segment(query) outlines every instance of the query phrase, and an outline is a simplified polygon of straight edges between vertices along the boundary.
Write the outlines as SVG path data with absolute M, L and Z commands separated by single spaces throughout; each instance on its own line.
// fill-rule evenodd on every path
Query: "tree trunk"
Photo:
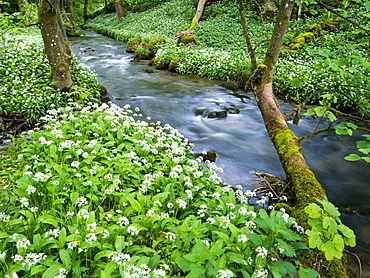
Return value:
M 241 0 L 237 0 L 240 17 L 244 35 L 247 46 L 248 51 L 251 61 L 253 67 L 253 71 L 257 69 L 257 62 L 255 56 L 255 51 L 253 48 L 247 28 L 244 13 L 244 8 L 243 1 Z
M 21 11 L 22 13 L 23 7 L 23 5 L 21 0 L 17 0 L 18 5 L 20 13 Z
M 198 23 L 200 19 L 203 14 L 204 9 L 205 5 L 208 0 L 196 0 L 194 1 L 195 5 L 197 2 L 197 9 L 195 15 L 192 20 L 191 26 L 185 31 L 178 33 L 174 36 L 174 39 L 179 39 L 185 35 L 187 34 L 191 34 L 198 24 Z
M 126 10 L 124 6 L 123 0 L 114 0 L 114 4 L 116 9 L 117 15 L 119 20 L 121 20 L 121 19 L 126 17 Z
M 74 10 L 73 1 L 74 0 L 68 0 L 68 4 L 70 13 L 70 20 L 73 28 L 74 27 L 76 26 L 76 19 Z
M 84 5 L 84 13 L 83 17 L 85 21 L 88 19 L 89 2 L 89 0 L 85 0 Z M 73 0 L 69 0 L 71 1 Z
M 289 22 L 294 4 L 294 0 L 283 0 L 281 4 L 269 45 L 268 49 L 265 56 L 264 64 L 259 66 L 253 75 L 250 80 L 254 89 L 254 94 L 265 123 L 269 136 L 276 150 L 292 191 L 295 203 L 294 210 L 292 214 L 304 228 L 307 228 L 308 215 L 304 212 L 304 208 L 310 203 L 317 202 L 317 199 L 322 199 L 326 196 L 324 190 L 308 166 L 301 152 L 300 142 L 293 132 L 289 128 L 286 122 L 286 119 L 279 109 L 277 101 L 273 92 L 273 75 L 283 41 Z M 346 272 L 347 268 L 345 260 L 324 261 L 325 267 L 321 268 L 323 272 L 328 272 L 332 274 L 324 273 L 324 277 L 348 277 Z M 317 252 L 311 250 L 307 251 L 298 252 L 298 260 L 302 261 L 304 266 L 313 268 L 316 261 Z M 335 276 L 331 271 L 335 271 Z
M 39 24 L 41 31 L 45 49 L 52 73 L 52 79 L 56 88 L 67 92 L 72 86 L 72 80 L 69 66 L 72 59 L 72 57 L 65 31 L 60 18 L 60 14 L 57 0 L 42 0 L 39 2 L 38 9 Z

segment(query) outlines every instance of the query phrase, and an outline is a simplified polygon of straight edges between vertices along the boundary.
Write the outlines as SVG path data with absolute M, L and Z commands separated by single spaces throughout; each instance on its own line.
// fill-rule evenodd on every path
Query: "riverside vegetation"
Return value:
M 84 88 L 94 80 L 94 75 L 80 65 L 80 73 L 76 75 L 83 89 L 70 92 L 64 103 L 49 101 L 40 120 L 41 126 L 29 134 L 33 140 L 28 142 L 24 137 L 19 138 L 2 153 L 1 168 L 0 256 L 1 272 L 2 277 L 109 277 L 116 276 L 129 277 L 135 273 L 136 277 L 172 277 L 179 276 L 198 277 L 206 273 L 214 277 L 267 277 L 268 273 L 274 273 L 277 277 L 295 273 L 297 268 L 302 277 L 316 277 L 316 271 L 300 267 L 300 262 L 294 260 L 296 250 L 308 248 L 302 237 L 303 229 L 285 211 L 273 210 L 256 210 L 246 202 L 253 192 L 244 192 L 222 185 L 222 181 L 215 172 L 222 171 L 213 163 L 202 164 L 191 156 L 191 144 L 170 126 L 140 120 L 140 111 L 136 108 L 132 110 L 128 106 L 122 109 L 112 104 L 98 104 L 92 95 L 87 96 Z M 42 51 L 27 53 L 38 48 L 34 41 L 41 43 L 35 30 L 28 33 L 24 33 L 14 36 L 22 39 L 24 45 L 31 43 L 33 47 L 13 48 L 17 52 L 18 61 L 7 68 L 10 76 L 21 75 L 25 65 L 32 67 L 30 61 L 41 61 L 45 58 Z M 32 74 L 26 82 L 40 85 L 42 93 L 51 81 Z M 46 66 L 41 69 L 40 76 L 50 74 Z M 40 100 L 44 97 L 49 100 L 49 94 L 37 95 Z M 18 105 L 28 103 L 19 98 Z M 22 81 L 17 85 L 22 89 Z
M 319 105 L 306 111 L 306 116 L 328 117 L 331 122 L 336 122 L 335 109 L 360 116 L 364 119 L 370 120 L 370 85 L 369 34 L 330 12 L 326 11 L 313 17 L 304 16 L 302 20 L 296 20 L 292 22 L 274 74 L 274 88 L 277 95 L 300 105 L 299 110 L 306 105 Z M 205 9 L 204 20 L 200 21 L 193 33 L 196 39 L 196 45 L 179 44 L 173 38 L 176 33 L 187 29 L 195 11 L 193 1 L 172 0 L 140 13 L 130 13 L 119 22 L 115 14 L 102 15 L 87 22 L 86 27 L 124 42 L 133 38 L 148 42 L 153 38 L 163 37 L 167 43 L 155 46 L 154 65 L 160 68 L 166 67 L 180 74 L 193 74 L 213 79 L 236 82 L 244 88 L 253 71 L 246 48 L 236 2 L 231 0 L 217 2 Z M 268 21 L 262 21 L 260 16 L 251 9 L 246 11 L 246 15 L 249 32 L 256 47 L 255 54 L 258 62 L 261 62 L 273 24 Z M 359 26 L 370 26 L 368 2 L 353 9 L 342 11 L 345 16 L 359 23 Z M 369 163 L 370 143 L 368 134 L 364 134 L 364 140 L 356 142 L 358 153 L 345 157 L 350 161 L 362 160 Z M 338 135 L 352 135 L 352 130 L 357 128 L 356 124 L 342 122 L 334 128 Z M 296 113 L 295 125 L 299 122 L 299 113 Z M 349 3 L 343 3 L 345 9 Z M 138 52 L 142 50 L 139 45 Z
M 313 219 L 320 215 L 324 215 L 324 223 L 312 219 L 312 229 L 305 232 L 316 242 L 307 244 L 303 238 L 304 229 L 282 209 L 265 211 L 248 205 L 248 198 L 253 197 L 254 192 L 242 192 L 240 188 L 222 186 L 223 182 L 216 174 L 221 170 L 213 163 L 201 163 L 193 158 L 190 143 L 170 126 L 142 120 L 139 109 L 126 106 L 122 109 L 112 104 L 100 104 L 97 98 L 98 85 L 94 75 L 76 61 L 74 72 L 75 88 L 68 93 L 62 93 L 53 89 L 49 78 L 50 70 L 46 64 L 38 31 L 10 32 L 3 36 L 1 58 L 3 76 L 12 76 L 14 81 L 1 78 L 2 110 L 1 115 L 19 112 L 29 115 L 30 122 L 39 119 L 41 125 L 29 134 L 33 141 L 28 141 L 22 137 L 17 139 L 2 154 L 0 165 L 0 222 L 0 275 L 6 277 L 142 277 L 201 277 L 207 275 L 215 277 L 284 277 L 298 272 L 301 277 L 317 277 L 316 271 L 302 267 L 302 263 L 295 259 L 296 251 L 324 245 L 323 251 L 328 258 L 341 257 L 342 253 L 336 246 L 345 244 L 353 245 L 355 236 L 341 224 L 336 209 L 324 202 L 320 208 L 307 207 L 307 211 Z M 327 227 L 331 228 L 322 237 L 318 236 Z M 33 100 L 43 104 L 32 106 L 29 102 Z M 33 95 L 23 96 L 31 91 Z

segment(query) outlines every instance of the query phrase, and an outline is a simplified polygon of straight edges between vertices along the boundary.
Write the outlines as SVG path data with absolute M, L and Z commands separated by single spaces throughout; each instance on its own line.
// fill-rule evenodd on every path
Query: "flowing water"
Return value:
M 190 76 L 182 76 L 156 70 L 152 73 L 148 73 L 144 70 L 149 67 L 143 62 L 131 62 L 133 55 L 125 52 L 125 44 L 89 31 L 85 37 L 71 39 L 72 50 L 76 57 L 96 72 L 98 80 L 108 89 L 108 95 L 115 104 L 122 106 L 126 104 L 140 108 L 145 117 L 151 117 L 151 121 L 167 123 L 177 129 L 195 145 L 194 152 L 215 151 L 217 155 L 216 163 L 225 170 L 219 175 L 229 184 L 242 184 L 246 190 L 254 176 L 249 171 L 261 171 L 280 176 L 284 175 L 280 162 L 265 129 L 261 115 L 251 93 L 238 92 L 243 96 L 236 96 L 234 92 L 224 88 L 221 82 Z M 333 133 L 324 133 L 303 142 L 303 153 L 309 165 L 326 191 L 330 201 L 347 213 L 343 213 L 342 221 L 356 231 L 358 247 L 349 249 L 361 257 L 364 270 L 363 277 L 370 277 L 370 166 L 360 162 L 347 162 L 342 158 L 352 152 L 344 144 L 354 146 L 355 141 L 361 139 L 360 133 L 356 133 L 352 138 L 337 138 Z M 312 132 L 318 128 L 319 120 L 311 117 L 302 118 L 299 126 L 288 124 L 299 137 Z M 234 105 L 240 108 L 240 114 L 230 114 L 222 118 L 207 118 L 209 112 L 222 111 L 225 107 L 232 108 Z M 280 100 L 281 109 L 286 112 L 291 109 L 292 105 Z

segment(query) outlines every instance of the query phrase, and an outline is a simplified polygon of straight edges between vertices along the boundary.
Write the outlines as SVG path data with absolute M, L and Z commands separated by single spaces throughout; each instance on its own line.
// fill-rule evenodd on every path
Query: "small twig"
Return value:
M 304 104 L 314 96 L 323 92 L 335 92 L 343 95 L 350 99 L 363 113 L 366 117 L 366 118 L 370 119 L 370 116 L 365 109 L 364 110 L 356 100 L 346 93 L 338 90 L 332 89 L 324 89 L 315 92 L 308 96 L 302 103 Z
M 323 132 L 329 131 L 333 129 L 330 127 L 329 127 L 327 128 L 320 129 L 310 134 L 308 134 L 304 136 L 298 138 L 298 142 L 300 143 L 304 140 L 308 138 L 313 137 Z
M 354 253 L 351 252 L 347 250 L 344 250 L 344 252 L 345 252 L 352 255 L 357 259 L 359 266 L 359 278 L 363 277 L 362 276 L 362 266 L 360 258 Z

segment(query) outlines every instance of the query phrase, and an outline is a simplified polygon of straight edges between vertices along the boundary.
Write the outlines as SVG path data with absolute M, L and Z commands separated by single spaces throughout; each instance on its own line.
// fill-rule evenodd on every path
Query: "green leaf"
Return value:
M 353 231 L 348 227 L 342 224 L 338 226 L 338 230 L 344 235 L 344 240 L 346 245 L 348 245 L 352 247 L 356 246 L 356 236 Z
M 323 220 L 323 228 L 326 229 L 329 234 L 333 234 L 336 233 L 337 229 L 337 222 L 332 218 L 328 217 L 324 217 Z
M 179 266 L 181 269 L 182 270 L 186 272 L 186 271 L 190 271 L 192 268 L 193 263 L 188 260 L 184 258 L 180 258 L 176 260 L 176 262 Z
M 305 207 L 305 211 L 309 216 L 311 218 L 320 218 L 322 215 L 322 208 L 317 205 L 316 203 L 311 203 Z
M 230 244 L 231 242 L 231 241 L 228 235 L 222 232 L 218 231 L 211 231 L 216 234 L 221 238 L 222 238 L 222 239 L 226 244 Z
M 309 237 L 309 248 L 311 248 L 312 249 L 317 247 L 319 250 L 322 243 L 322 241 L 320 236 L 317 232 L 310 230 L 306 230 L 305 232 Z
M 96 254 L 95 253 L 94 260 L 97 261 L 101 258 L 104 257 L 106 257 L 114 251 L 111 250 L 105 250 L 101 251 Z
M 39 265 L 32 267 L 31 272 L 31 276 L 34 276 L 39 273 L 45 271 L 47 269 L 46 266 L 42 265 Z
M 293 257 L 297 254 L 296 253 L 293 247 L 285 241 L 281 239 L 278 238 L 277 241 L 284 249 L 284 250 L 283 254 L 289 257 Z
M 0 239 L 7 238 L 9 238 L 10 235 L 5 232 L 0 232 Z
M 132 197 L 127 195 L 126 198 L 130 203 L 133 208 L 138 212 L 141 212 L 142 211 L 142 207 L 140 203 Z
M 218 256 L 224 253 L 225 249 L 223 248 L 224 244 L 224 242 L 222 238 L 219 238 L 218 240 L 211 245 L 210 252 L 213 255 Z
M 319 249 L 323 251 L 324 251 L 325 257 L 328 261 L 332 260 L 334 257 L 340 259 L 342 258 L 344 247 L 344 243 L 343 239 L 339 234 L 335 235 L 332 241 L 329 241 L 323 244 L 322 245 Z
M 69 254 L 67 250 L 63 249 L 59 250 L 59 256 L 62 261 L 64 266 L 68 269 L 70 268 L 71 263 L 71 259 Z
M 52 265 L 43 273 L 42 278 L 48 278 L 56 276 L 59 274 L 59 269 L 62 268 L 62 265 L 58 264 L 54 264 Z
M 351 154 L 347 156 L 343 159 L 350 161 L 356 161 L 361 160 L 361 157 L 359 155 L 355 154 Z
M 121 252 L 127 245 L 127 241 L 126 243 L 125 240 L 123 236 L 117 236 L 115 242 L 115 247 L 117 252 Z
M 59 235 L 58 237 L 59 247 L 61 250 L 64 246 L 66 242 L 66 230 L 64 226 L 60 231 Z
M 108 263 L 107 263 L 105 268 L 104 271 L 106 274 L 111 275 L 108 277 L 112 277 L 111 272 L 112 274 L 112 270 L 113 272 L 117 267 L 116 263 L 110 262 Z
M 310 268 L 306 269 L 302 267 L 301 266 L 298 272 L 300 278 L 317 278 L 319 276 L 317 272 L 315 270 L 311 269 Z
M 324 209 L 324 211 L 328 213 L 331 216 L 335 217 L 339 217 L 340 215 L 340 214 L 337 207 L 336 207 L 330 202 L 326 200 L 318 200 L 322 205 Z
M 159 255 L 155 255 L 151 257 L 149 261 L 148 266 L 151 267 L 149 268 L 153 270 L 157 269 L 159 264 L 160 260 L 161 257 Z
M 50 215 L 41 215 L 38 219 L 41 223 L 45 223 L 50 224 L 54 226 L 54 228 L 58 228 L 59 226 L 59 221 L 54 217 Z
M 304 82 L 301 78 L 295 77 L 297 78 L 293 78 L 290 82 L 290 86 L 297 88 L 302 88 L 304 84 Z

